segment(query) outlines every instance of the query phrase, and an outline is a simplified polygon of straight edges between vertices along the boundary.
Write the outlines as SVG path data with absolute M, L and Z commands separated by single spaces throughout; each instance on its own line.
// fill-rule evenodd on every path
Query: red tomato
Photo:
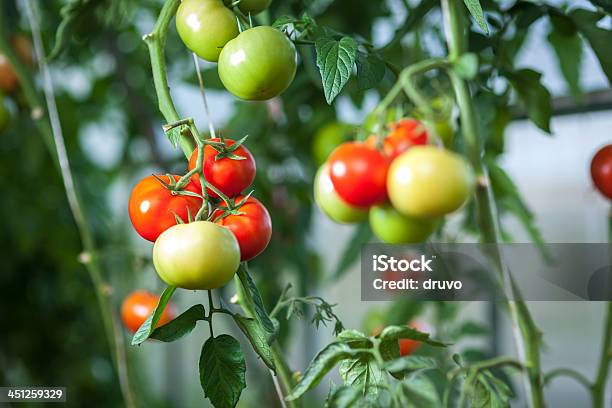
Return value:
M 596 187 L 603 195 L 612 200 L 612 145 L 606 145 L 597 152 L 593 158 L 591 164 L 591 176 Z
M 391 159 L 393 159 L 413 146 L 418 145 L 427 145 L 428 137 L 427 131 L 423 123 L 414 119 L 402 119 L 391 126 L 391 132 L 383 139 L 383 152 Z M 372 147 L 376 147 L 378 136 L 372 135 L 366 140 L 366 144 Z
M 254 158 L 247 148 L 243 144 L 232 153 L 237 156 L 243 157 L 243 160 L 236 160 L 226 157 L 216 159 L 218 151 L 210 145 L 206 145 L 204 149 L 203 168 L 204 176 L 207 181 L 230 198 L 238 195 L 244 191 L 254 180 L 256 171 L 256 166 Z M 189 161 L 189 170 L 195 169 L 197 160 L 197 148 L 192 154 Z M 193 183 L 199 188 L 201 188 L 199 176 L 195 174 L 192 178 Z M 225 143 L 228 148 L 236 142 L 230 139 L 225 139 Z M 209 196 L 217 197 L 217 194 L 207 188 Z M 220 142 L 219 138 L 210 139 L 210 140 Z
M 160 297 L 145 290 L 137 290 L 129 294 L 124 300 L 121 307 L 121 316 L 124 326 L 134 333 L 135 333 L 153 311 L 157 305 Z M 162 326 L 172 320 L 176 315 L 175 307 L 172 303 L 168 303 L 161 316 L 156 327 Z
M 329 158 L 331 179 L 335 189 L 340 197 L 349 204 L 360 207 L 367 207 L 384 202 L 387 198 L 386 182 L 389 160 L 379 151 L 363 143 L 349 142 L 341 145 L 333 151 Z
M 421 346 L 421 342 L 415 340 L 409 339 L 399 339 L 400 356 L 404 356 L 412 354 Z M 413 328 L 419 331 L 423 331 L 425 329 L 419 322 L 415 321 L 408 324 L 408 326 Z
M 247 261 L 259 255 L 267 246 L 271 238 L 272 230 L 271 219 L 269 213 L 263 204 L 253 197 L 249 197 L 245 203 L 237 210 L 240 214 L 232 214 L 219 220 L 222 212 L 217 210 L 214 217 L 216 223 L 227 228 L 233 233 L 237 240 L 240 248 L 241 261 Z M 244 197 L 240 196 L 235 198 L 235 202 L 239 202 Z M 222 203 L 223 207 L 226 204 Z
M 128 210 L 131 221 L 136 231 L 145 239 L 154 242 L 161 233 L 177 223 L 174 215 L 180 217 L 184 222 L 188 222 L 189 216 L 195 217 L 203 201 L 197 197 L 178 195 L 174 195 L 152 175 L 142 179 L 133 189 L 129 199 Z M 190 182 L 184 189 L 200 194 L 201 190 Z M 157 176 L 168 184 L 170 178 L 166 176 Z M 179 176 L 174 175 L 175 182 L 179 180 Z

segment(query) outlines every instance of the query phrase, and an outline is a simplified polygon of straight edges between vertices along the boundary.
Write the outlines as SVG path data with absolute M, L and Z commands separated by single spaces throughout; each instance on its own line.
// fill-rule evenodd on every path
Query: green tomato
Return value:
M 223 5 L 222 0 L 183 0 L 179 6 L 176 15 L 176 25 L 178 33 L 183 42 L 190 50 L 194 52 L 200 57 L 208 61 L 215 62 L 218 60 L 222 49 L 227 42 L 238 36 L 239 32 L 238 25 L 234 13 Z
M 318 169 L 314 182 L 314 193 L 315 201 L 322 212 L 326 214 L 332 220 L 339 223 L 355 223 L 363 220 L 367 218 L 368 213 L 367 209 L 363 209 L 352 206 L 340 198 L 332 183 L 329 172 L 329 164 L 325 163 Z
M 161 279 L 169 285 L 186 289 L 197 290 L 214 289 L 224 285 L 232 279 L 240 264 L 240 250 L 237 240 L 230 230 L 208 221 L 198 221 L 186 224 L 177 224 L 164 231 L 155 242 L 153 252 L 153 262 L 156 270 Z
M 238 7 L 242 12 L 248 15 L 249 13 L 253 15 L 257 14 L 268 8 L 272 0 L 240 0 Z
M 375 235 L 382 241 L 389 244 L 400 244 L 419 243 L 425 241 L 434 231 L 439 223 L 439 220 L 434 218 L 417 218 L 401 214 L 390 205 L 386 204 L 385 205 L 375 206 L 370 209 L 369 216 L 370 225 Z
M 220 78 L 226 89 L 238 97 L 247 100 L 267 100 L 280 94 L 288 88 L 295 76 L 297 64 L 297 53 L 291 41 L 280 31 L 268 26 L 259 26 L 245 31 L 225 45 L 219 58 L 218 69 Z
M 319 129 L 315 135 L 312 142 L 312 153 L 318 165 L 323 164 L 327 159 L 332 151 L 339 145 L 348 139 L 347 135 L 351 128 L 349 125 L 343 124 L 336 122 L 331 122 Z
M 5 104 L 4 98 L 2 94 L 0 94 L 0 131 L 3 131 L 7 127 L 10 122 L 10 113 L 7 108 Z
M 454 211 L 463 205 L 474 188 L 475 178 L 472 169 L 462 156 L 447 150 L 432 146 L 415 146 L 399 156 L 391 163 L 387 177 L 387 189 L 391 204 L 402 214 L 414 217 L 437 217 Z

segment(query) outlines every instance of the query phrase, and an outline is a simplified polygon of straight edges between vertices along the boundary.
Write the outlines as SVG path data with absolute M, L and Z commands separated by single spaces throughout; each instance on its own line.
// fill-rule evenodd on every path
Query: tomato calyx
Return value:
M 182 195 L 194 197 L 202 199 L 202 195 L 196 193 L 191 191 L 186 190 L 185 188 L 189 182 L 189 177 L 182 176 L 177 182 L 169 173 L 165 175 L 168 178 L 169 182 L 165 181 L 157 175 L 153 174 L 152 175 L 155 179 L 167 189 L 173 195 Z
M 224 138 L 220 134 L 219 139 L 222 141 L 208 140 L 204 141 L 204 144 L 211 146 L 214 150 L 218 152 L 215 156 L 215 161 L 219 160 L 223 158 L 228 158 L 232 160 L 246 160 L 246 157 L 240 156 L 233 153 L 245 143 L 249 135 L 247 135 L 230 145 L 227 144 Z
M 219 221 L 231 215 L 242 215 L 247 214 L 239 210 L 247 201 L 251 197 L 255 190 L 251 190 L 248 194 L 242 196 L 240 200 L 236 202 L 235 198 L 228 198 L 226 202 L 224 199 L 225 206 L 221 206 L 217 207 L 213 213 L 212 221 L 215 222 Z M 216 215 L 219 211 L 222 212 L 221 215 Z

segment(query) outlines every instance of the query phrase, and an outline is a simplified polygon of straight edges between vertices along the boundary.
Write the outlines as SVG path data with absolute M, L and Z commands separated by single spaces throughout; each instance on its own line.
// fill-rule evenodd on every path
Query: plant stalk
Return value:
M 482 141 L 476 117 L 476 113 L 467 82 L 451 70 L 449 74 L 456 96 L 459 109 L 463 134 L 468 150 L 468 157 L 479 180 L 476 197 L 479 221 L 483 243 L 491 244 L 489 255 L 500 275 L 505 291 L 512 296 L 507 301 L 513 325 L 513 331 L 520 358 L 526 367 L 527 375 L 524 382 L 530 406 L 536 408 L 544 407 L 543 387 L 540 358 L 541 335 L 517 287 L 513 281 L 499 248 L 500 232 L 499 223 L 495 201 L 493 196 L 487 171 L 482 159 Z M 442 0 L 442 8 L 450 61 L 456 61 L 466 50 L 466 31 L 464 5 L 459 0 Z
M 126 353 L 121 330 L 110 299 L 111 288 L 104 282 L 93 235 L 86 220 L 78 191 L 74 181 L 66 149 L 54 93 L 52 79 L 46 62 L 42 39 L 39 28 L 37 10 L 33 0 L 25 0 L 25 8 L 32 31 L 35 54 L 41 72 L 49 122 L 37 121 L 55 164 L 57 165 L 63 181 L 67 200 L 78 230 L 83 247 L 83 252 L 79 255 L 79 259 L 84 265 L 89 274 L 92 281 L 103 321 L 108 344 L 110 348 L 124 401 L 127 407 L 136 407 L 136 402 L 130 384 Z M 34 119 L 38 119 L 43 117 L 44 104 L 39 100 L 38 95 L 31 80 L 17 58 L 13 55 L 11 60 L 18 73 L 20 81 L 32 110 Z M 4 49 L 7 45 L 3 38 L 0 41 L 0 48 Z M 40 110 L 39 114 L 35 115 L 36 110 Z

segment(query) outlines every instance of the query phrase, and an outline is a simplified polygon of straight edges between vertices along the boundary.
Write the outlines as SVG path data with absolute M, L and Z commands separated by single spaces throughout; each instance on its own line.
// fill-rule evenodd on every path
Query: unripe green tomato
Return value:
M 238 3 L 238 8 L 244 13 L 248 15 L 249 13 L 253 15 L 257 14 L 268 8 L 272 0 L 241 0 L 239 4 Z
M 214 289 L 224 285 L 232 279 L 240 264 L 240 250 L 237 240 L 230 230 L 208 221 L 198 221 L 186 224 L 178 224 L 164 231 L 155 242 L 153 252 L 153 260 L 156 271 L 162 280 L 169 285 L 187 289 L 197 290 Z
M 316 162 L 318 165 L 322 165 L 327 159 L 332 151 L 339 145 L 348 139 L 347 135 L 350 130 L 350 126 L 348 125 L 336 122 L 331 122 L 320 128 L 315 135 L 312 142 L 312 152 Z
M 222 49 L 227 42 L 238 36 L 239 32 L 238 25 L 234 13 L 223 5 L 222 0 L 183 0 L 179 6 L 176 15 L 176 25 L 178 33 L 183 42 L 190 50 L 194 52 L 200 57 L 208 61 L 215 62 L 218 60 Z
M 396 210 L 390 205 L 386 204 L 372 207 L 369 213 L 369 220 L 372 230 L 377 237 L 385 243 L 392 244 L 400 244 L 419 243 L 425 241 L 435 230 L 439 222 L 437 218 L 419 218 L 403 215 Z
M 10 113 L 7 108 L 5 104 L 4 98 L 2 94 L 0 94 L 0 131 L 3 131 L 7 127 L 10 122 Z
M 280 94 L 288 88 L 295 76 L 297 64 L 297 53 L 291 41 L 280 31 L 268 26 L 260 26 L 246 30 L 225 45 L 219 57 L 218 69 L 220 78 L 226 89 L 238 97 L 247 100 L 267 100 Z
M 325 163 L 319 169 L 316 174 L 314 182 L 314 193 L 315 201 L 322 212 L 326 214 L 332 220 L 339 223 L 355 223 L 366 219 L 368 213 L 367 209 L 363 209 L 352 206 L 340 198 L 334 187 L 329 174 L 329 164 Z
M 399 156 L 392 162 L 388 172 L 387 183 L 388 194 L 392 205 L 402 214 L 415 217 L 437 217 L 455 211 L 465 202 L 474 188 L 475 178 L 471 167 L 462 156 L 447 150 L 431 146 L 416 146 Z

